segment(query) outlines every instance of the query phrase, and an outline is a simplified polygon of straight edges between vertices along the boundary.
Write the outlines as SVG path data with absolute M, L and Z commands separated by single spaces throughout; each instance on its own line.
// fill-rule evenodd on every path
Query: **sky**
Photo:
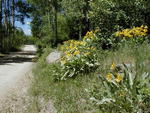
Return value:
M 25 18 L 25 24 L 23 24 L 18 21 L 15 22 L 15 25 L 17 28 L 21 28 L 24 32 L 26 35 L 31 35 L 32 33 L 31 34 L 31 29 L 30 25 L 31 19 Z
M 20 29 L 21 28 L 24 32 L 26 35 L 32 35 L 31 31 L 30 22 L 32 21 L 31 18 L 26 18 L 26 16 L 24 22 L 25 24 L 20 23 L 22 22 L 17 21 L 15 22 L 15 26 Z M 26 2 L 28 0 L 23 0 L 21 1 Z

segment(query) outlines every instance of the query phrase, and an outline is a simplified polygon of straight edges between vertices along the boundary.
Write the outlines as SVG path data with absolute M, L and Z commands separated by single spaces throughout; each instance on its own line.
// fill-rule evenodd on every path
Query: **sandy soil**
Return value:
M 11 53 L 3 58 L 0 59 L 0 113 L 22 113 L 26 111 L 27 104 L 25 103 L 29 103 L 26 101 L 29 101 L 27 95 L 27 91 L 29 87 L 30 82 L 32 75 L 31 77 L 31 72 L 32 68 L 34 65 L 35 64 L 32 59 L 35 57 L 36 47 L 32 45 L 25 45 L 22 49 L 22 51 L 18 52 Z

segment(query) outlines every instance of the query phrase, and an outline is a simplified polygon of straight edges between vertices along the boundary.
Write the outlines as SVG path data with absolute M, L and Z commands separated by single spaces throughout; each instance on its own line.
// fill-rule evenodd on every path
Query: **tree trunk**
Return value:
M 8 27 L 8 21 L 7 18 L 8 20 L 7 9 L 7 0 L 4 0 L 4 23 L 5 31 L 7 31 Z M 7 32 L 5 32 L 5 35 L 7 35 Z
M 12 0 L 12 36 L 11 43 L 13 46 L 14 41 L 13 41 L 15 37 L 15 0 Z
M 84 24 L 86 25 L 85 32 L 89 31 L 90 29 L 89 21 L 88 17 L 89 5 L 89 0 L 84 0 L 85 4 L 83 11 L 84 17 L 84 21 L 85 23 Z
M 15 24 L 15 0 L 12 0 L 12 26 L 14 30 Z
M 55 36 L 54 45 L 58 44 L 57 43 L 58 35 L 57 22 L 57 8 L 55 8 Z
M 0 26 L 2 26 L 2 5 L 3 1 L 1 0 L 0 1 Z
M 58 31 L 57 26 L 58 28 L 57 22 L 57 18 L 58 14 L 57 16 L 58 8 L 58 4 L 57 0 L 55 0 L 52 2 L 53 10 L 54 18 L 53 16 L 54 20 L 54 40 L 53 45 L 54 47 L 57 43 L 58 35 Z
M 2 14 L 3 16 L 2 12 L 3 14 L 2 7 L 3 0 L 0 0 L 0 52 L 2 52 L 3 46 L 2 47 L 3 43 L 3 38 L 2 25 Z

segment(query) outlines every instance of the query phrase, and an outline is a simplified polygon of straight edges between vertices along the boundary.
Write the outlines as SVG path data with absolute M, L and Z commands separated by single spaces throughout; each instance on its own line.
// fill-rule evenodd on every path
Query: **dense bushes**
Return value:
M 102 44 L 102 48 L 106 49 L 111 47 L 112 45 L 110 36 L 115 32 L 126 28 L 131 28 L 134 26 L 138 26 L 145 25 L 150 26 L 149 17 L 150 10 L 149 6 L 149 2 L 145 0 L 91 0 L 80 0 L 80 2 L 76 0 L 70 0 L 72 1 L 64 0 L 60 0 L 62 1 L 57 0 L 57 2 L 50 2 L 46 1 L 47 5 L 43 6 L 44 3 L 39 0 L 38 1 L 32 0 L 30 0 L 33 6 L 39 10 L 35 10 L 31 13 L 33 13 L 32 29 L 34 37 L 35 37 L 40 40 L 46 40 L 48 41 L 43 41 L 43 43 L 49 45 L 53 45 L 54 41 L 56 41 L 56 45 L 65 41 L 69 39 L 80 39 L 85 35 L 87 31 L 89 31 L 98 27 L 101 31 L 101 36 L 98 38 L 100 39 Z M 57 9 L 56 13 L 54 12 L 52 7 L 53 7 Z M 54 17 L 57 16 L 57 18 Z M 52 6 L 51 8 L 50 5 Z
M 3 35 L 2 38 L 1 42 L 0 47 L 2 53 L 6 53 L 10 51 L 15 51 L 20 48 L 21 45 L 24 44 L 26 37 L 24 33 L 22 32 L 24 31 L 18 30 L 17 29 L 13 32 L 15 33 L 11 33 L 8 35 Z
M 89 12 L 90 16 L 90 18 L 92 25 L 96 26 L 101 28 L 103 32 L 108 34 L 110 35 L 117 30 L 118 30 L 121 28 L 129 28 L 134 26 L 138 26 L 143 24 L 150 25 L 150 24 L 148 21 L 148 13 L 150 12 L 150 8 L 148 6 L 149 2 L 144 0 L 120 0 L 98 0 L 90 2 L 91 4 L 91 11 Z

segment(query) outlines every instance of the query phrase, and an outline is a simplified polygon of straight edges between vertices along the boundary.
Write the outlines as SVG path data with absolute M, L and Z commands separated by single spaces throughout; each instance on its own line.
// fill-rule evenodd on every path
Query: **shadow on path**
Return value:
M 5 57 L 0 58 L 0 65 L 3 65 L 13 63 L 18 63 L 29 62 L 33 62 L 33 60 L 35 57 L 35 52 L 27 51 L 23 52 L 19 52 L 11 53 L 10 54 L 5 56 Z

